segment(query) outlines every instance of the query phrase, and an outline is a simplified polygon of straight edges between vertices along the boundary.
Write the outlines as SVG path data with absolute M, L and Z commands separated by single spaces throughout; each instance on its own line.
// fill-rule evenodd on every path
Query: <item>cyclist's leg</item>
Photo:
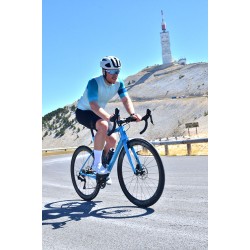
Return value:
M 102 119 L 99 119 L 96 123 L 96 129 L 97 131 L 95 136 L 94 145 L 94 158 L 95 158 L 92 169 L 93 168 L 98 174 L 104 175 L 109 174 L 109 172 L 105 167 L 103 164 L 102 157 L 103 159 L 103 151 L 107 135 L 108 127 L 108 122 Z
M 105 122 L 104 120 L 104 124 L 101 124 L 102 119 L 93 112 L 94 111 L 89 110 L 85 110 L 77 109 L 76 112 L 76 118 L 79 123 L 90 129 L 98 130 L 95 136 L 94 143 L 94 160 L 93 164 L 94 168 L 101 162 L 102 151 L 105 143 L 105 136 L 102 136 L 103 133 L 108 130 L 105 127 Z
M 112 125 L 109 121 L 107 124 L 107 122 L 103 120 L 99 120 L 96 122 L 96 126 L 97 132 L 95 138 L 95 142 L 94 149 L 99 150 L 103 150 L 103 156 L 105 157 L 107 154 L 110 148 L 115 148 L 117 140 L 116 134 L 113 134 L 109 136 L 107 136 L 107 132 L 111 131 L 112 127 Z
M 117 138 L 116 134 L 113 134 L 109 136 L 106 136 L 106 144 L 103 151 L 104 151 L 104 156 L 107 156 L 107 152 L 108 153 L 110 148 L 115 148 L 117 140 Z
M 94 145 L 94 149 L 97 150 L 103 150 L 105 143 L 107 133 L 108 129 L 108 122 L 102 119 L 99 119 L 96 123 L 96 129 L 97 131 L 95 136 Z
M 83 110 L 77 109 L 76 112 L 76 118 L 79 123 L 85 126 L 90 129 L 93 129 L 97 131 L 95 135 L 94 142 L 94 161 L 93 165 L 95 169 L 98 164 L 102 163 L 102 155 L 104 147 L 105 146 L 105 154 L 106 153 L 107 153 L 110 147 L 114 147 L 115 145 L 115 137 L 108 138 L 107 133 L 109 131 L 113 128 L 112 127 L 111 123 L 106 121 L 102 119 L 93 112 L 94 111 L 88 110 Z M 106 147 L 105 144 L 106 140 L 107 139 Z

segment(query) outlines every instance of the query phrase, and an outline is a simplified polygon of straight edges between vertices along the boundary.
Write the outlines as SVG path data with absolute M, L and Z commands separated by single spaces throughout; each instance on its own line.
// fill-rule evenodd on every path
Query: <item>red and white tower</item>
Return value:
M 161 25 L 162 31 L 160 34 L 161 38 L 162 54 L 162 58 L 163 64 L 171 64 L 172 62 L 172 57 L 170 47 L 170 42 L 169 33 L 170 32 L 166 31 L 166 23 L 164 19 L 163 12 L 161 9 L 162 21 Z

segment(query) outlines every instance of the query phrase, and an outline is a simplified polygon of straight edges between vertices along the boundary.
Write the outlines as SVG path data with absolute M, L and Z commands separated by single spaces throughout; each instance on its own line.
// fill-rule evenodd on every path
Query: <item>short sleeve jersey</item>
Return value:
M 89 103 L 94 101 L 97 102 L 100 107 L 105 108 L 106 104 L 118 93 L 121 99 L 122 98 L 129 95 L 128 94 L 126 89 L 124 83 L 122 80 L 118 80 L 115 84 L 110 85 L 106 84 L 103 76 L 99 76 L 99 77 L 94 78 L 89 81 L 85 90 L 81 98 L 79 99 L 77 107 L 78 108 L 82 110 L 91 110 L 90 104 Z

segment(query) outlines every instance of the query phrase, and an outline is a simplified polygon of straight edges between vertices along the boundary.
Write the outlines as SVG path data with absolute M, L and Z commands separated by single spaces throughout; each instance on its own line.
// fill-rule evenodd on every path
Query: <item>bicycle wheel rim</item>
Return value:
M 93 153 L 91 149 L 87 147 L 83 146 L 81 146 L 75 151 L 72 157 L 71 166 L 71 176 L 73 185 L 77 193 L 82 199 L 86 200 L 90 200 L 94 199 L 97 195 L 100 189 L 96 182 L 96 179 L 87 175 L 84 175 L 84 171 L 85 171 L 91 167 L 93 162 Z
M 118 178 L 122 189 L 127 198 L 134 204 L 140 207 L 147 207 L 153 205 L 160 197 L 163 191 L 165 182 L 165 177 L 163 165 L 159 155 L 155 148 L 151 144 L 144 140 L 140 139 L 134 139 L 129 142 L 129 152 L 135 167 L 140 168 L 131 150 L 132 146 L 135 150 L 142 166 L 143 166 L 144 171 L 139 171 L 135 174 L 132 170 L 124 149 L 121 152 L 118 162 Z

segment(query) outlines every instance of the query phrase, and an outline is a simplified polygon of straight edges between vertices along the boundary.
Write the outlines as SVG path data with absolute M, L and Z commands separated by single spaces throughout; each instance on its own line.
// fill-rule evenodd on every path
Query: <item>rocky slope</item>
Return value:
M 127 77 L 125 81 L 129 94 L 134 104 L 136 111 L 143 116 L 148 108 L 152 111 L 154 125 L 150 124 L 147 131 L 142 135 L 138 134 L 144 127 L 144 123 L 131 123 L 127 132 L 130 137 L 142 137 L 151 140 L 175 137 L 208 137 L 208 63 L 192 63 L 194 64 L 182 65 L 176 64 L 167 68 L 163 65 L 159 65 L 146 68 L 134 75 Z M 91 135 L 89 130 L 76 122 L 74 112 L 77 101 L 61 109 L 50 113 L 43 117 L 42 148 L 49 148 L 72 147 L 84 144 L 89 145 L 91 142 Z M 112 114 L 116 107 L 120 108 L 121 117 L 127 117 L 126 113 L 117 95 L 107 106 L 107 110 Z M 184 123 L 199 122 L 196 135 L 196 128 L 189 129 L 189 135 Z

